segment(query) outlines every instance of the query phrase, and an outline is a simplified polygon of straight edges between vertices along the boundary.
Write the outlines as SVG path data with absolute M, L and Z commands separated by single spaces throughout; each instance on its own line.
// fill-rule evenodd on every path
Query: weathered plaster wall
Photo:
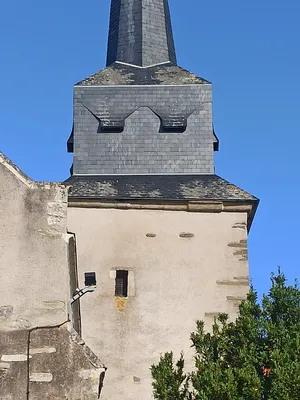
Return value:
M 70 274 L 69 269 L 72 264 L 69 263 L 69 240 L 73 237 L 67 234 L 67 188 L 63 185 L 55 183 L 37 183 L 32 181 L 0 153 L 0 330 L 0 400 L 63 399 L 73 400 L 98 398 L 99 375 L 101 371 L 99 363 L 82 341 L 74 333 L 70 335 L 71 328 L 67 321 L 67 302 L 70 297 L 70 280 L 76 281 L 76 273 Z
M 0 231 L 0 268 L 1 282 L 0 305 L 0 329 L 5 330 L 25 329 L 37 326 L 60 324 L 66 320 L 66 302 L 69 297 L 69 276 L 67 254 L 67 238 L 66 219 L 67 187 L 54 183 L 37 183 L 32 181 L 20 172 L 16 173 L 14 167 L 9 168 L 0 161 L 0 176 L 1 180 L 0 199 L 0 214 L 1 218 Z
M 76 208 L 68 207 L 68 228 L 76 233 L 79 277 L 86 271 L 97 271 L 98 291 L 81 299 L 82 325 L 83 338 L 102 358 L 108 368 L 102 399 L 107 400 L 151 399 L 151 379 L 149 371 L 151 363 L 156 362 L 161 352 L 173 350 L 177 355 L 183 349 L 191 364 L 192 360 L 189 338 L 190 332 L 194 330 L 196 319 L 203 319 L 210 325 L 213 321 L 214 316 L 221 312 L 229 312 L 233 318 L 236 314 L 238 305 L 248 290 L 247 231 L 247 213 L 198 213 L 173 211 L 129 210 Z M 129 269 L 129 298 L 115 298 L 115 273 L 117 269 Z
M 100 374 L 103 370 L 99 361 L 81 341 L 74 340 L 68 330 L 67 323 L 59 327 L 53 327 L 30 330 L 21 330 L 0 332 L 0 400 L 7 400 L 91 400 L 98 399 L 99 383 Z

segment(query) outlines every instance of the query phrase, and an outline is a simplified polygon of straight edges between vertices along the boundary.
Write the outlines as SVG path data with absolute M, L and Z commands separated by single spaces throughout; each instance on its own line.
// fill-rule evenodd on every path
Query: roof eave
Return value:
M 210 212 L 214 213 L 219 212 L 246 212 L 248 216 L 247 219 L 247 227 L 249 233 L 259 203 L 258 199 L 249 200 L 241 199 L 228 200 L 228 199 L 219 200 L 211 199 L 200 200 L 194 199 L 174 199 L 143 198 L 139 197 L 131 198 L 126 197 L 122 198 L 103 198 L 94 196 L 86 197 L 73 197 L 69 195 L 69 201 L 68 205 L 71 207 L 88 208 L 105 208 L 128 209 L 150 209 L 176 211 L 199 212 Z

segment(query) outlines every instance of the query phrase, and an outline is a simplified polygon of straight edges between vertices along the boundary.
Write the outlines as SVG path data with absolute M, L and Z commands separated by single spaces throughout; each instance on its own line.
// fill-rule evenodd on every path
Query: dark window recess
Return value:
M 124 128 L 123 126 L 100 126 L 97 133 L 105 132 L 114 133 L 118 133 L 123 132 Z
M 162 126 L 160 132 L 163 133 L 183 133 L 185 132 L 187 127 L 182 125 L 183 126 Z
M 115 288 L 115 296 L 120 297 L 127 297 L 128 293 L 128 271 L 124 270 L 118 270 L 116 271 Z

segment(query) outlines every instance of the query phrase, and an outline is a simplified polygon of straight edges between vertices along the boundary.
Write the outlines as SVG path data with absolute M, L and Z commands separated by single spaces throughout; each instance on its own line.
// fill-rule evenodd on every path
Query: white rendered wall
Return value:
M 160 353 L 173 350 L 177 357 L 182 349 L 191 365 L 192 355 L 189 338 L 197 319 L 204 319 L 209 327 L 218 312 L 228 312 L 234 319 L 238 304 L 248 291 L 247 230 L 247 213 L 194 213 L 174 211 L 126 210 L 77 208 L 68 207 L 68 229 L 76 234 L 77 243 L 79 279 L 82 286 L 84 271 L 96 271 L 98 284 L 96 292 L 81 299 L 82 337 L 108 367 L 101 400 L 138 400 L 151 398 L 151 378 L 149 369 L 152 363 L 157 362 Z M 117 269 L 129 269 L 129 295 L 127 299 L 115 298 L 115 273 Z

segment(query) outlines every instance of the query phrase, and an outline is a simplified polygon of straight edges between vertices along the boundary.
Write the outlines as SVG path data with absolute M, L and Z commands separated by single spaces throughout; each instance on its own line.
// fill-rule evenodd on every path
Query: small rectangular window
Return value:
M 127 297 L 128 295 L 128 271 L 124 270 L 118 270 L 116 271 L 115 288 L 115 296 L 120 297 Z

